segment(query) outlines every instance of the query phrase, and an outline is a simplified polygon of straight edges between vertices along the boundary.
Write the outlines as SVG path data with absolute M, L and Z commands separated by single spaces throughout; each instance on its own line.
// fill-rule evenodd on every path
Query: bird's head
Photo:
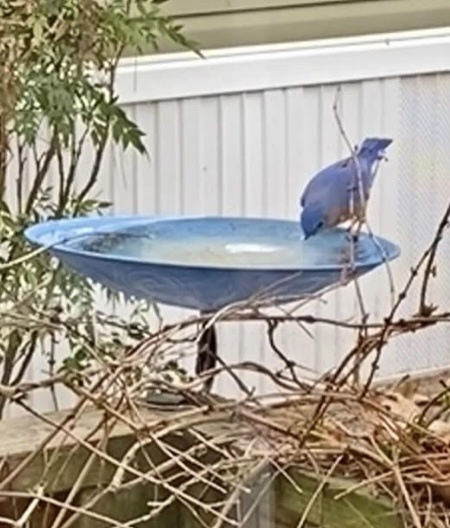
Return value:
M 326 227 L 325 221 L 325 217 L 323 208 L 321 204 L 317 203 L 318 204 L 309 204 L 304 207 L 301 213 L 300 217 L 300 221 L 301 227 L 303 231 L 305 240 L 315 235 L 324 228 Z
M 393 140 L 388 138 L 380 138 L 372 137 L 365 139 L 357 150 L 358 157 L 365 157 L 371 162 L 385 158 L 385 154 L 384 153 L 388 146 L 391 144 Z

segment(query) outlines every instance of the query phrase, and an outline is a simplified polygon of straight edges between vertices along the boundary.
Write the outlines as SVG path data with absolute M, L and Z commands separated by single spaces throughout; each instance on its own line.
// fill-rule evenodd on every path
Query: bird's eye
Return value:
M 322 228 L 324 224 L 323 221 L 321 221 L 317 224 L 317 228 L 319 229 Z

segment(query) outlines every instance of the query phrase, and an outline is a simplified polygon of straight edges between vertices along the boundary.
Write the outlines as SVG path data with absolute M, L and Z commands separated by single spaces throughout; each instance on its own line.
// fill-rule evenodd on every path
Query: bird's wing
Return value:
M 303 208 L 309 202 L 323 201 L 326 197 L 336 193 L 345 197 L 351 176 L 351 158 L 347 158 L 331 165 L 323 169 L 312 178 L 307 185 L 301 197 L 300 204 Z

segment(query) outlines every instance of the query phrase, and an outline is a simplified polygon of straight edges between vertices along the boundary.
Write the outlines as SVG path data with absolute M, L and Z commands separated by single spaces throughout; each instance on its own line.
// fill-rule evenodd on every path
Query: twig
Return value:
M 427 305 L 426 303 L 426 299 L 430 278 L 435 274 L 433 271 L 435 260 L 440 243 L 443 238 L 444 232 L 449 226 L 450 216 L 450 203 L 449 203 L 441 220 L 440 221 L 432 242 L 426 253 L 426 261 L 420 293 L 419 306 L 419 314 L 423 316 L 431 315 L 435 308 Z
M 336 458 L 336 459 L 327 473 L 323 477 L 304 509 L 301 517 L 297 525 L 297 528 L 303 528 L 308 519 L 308 517 L 317 499 L 323 491 L 327 484 L 330 478 L 335 471 L 337 467 L 341 462 L 343 458 L 343 454 Z
M 41 501 L 43 496 L 44 490 L 42 485 L 36 489 L 34 497 L 25 510 L 18 520 L 14 524 L 14 528 L 21 528 L 25 525 L 29 523 L 32 515 L 38 506 L 40 501 Z
M 379 364 L 382 349 L 384 345 L 394 317 L 400 306 L 406 298 L 409 291 L 418 275 L 421 268 L 426 261 L 426 266 L 431 270 L 437 250 L 442 237 L 443 232 L 448 222 L 450 213 L 450 203 L 449 203 L 436 232 L 430 245 L 420 258 L 416 264 L 412 269 L 409 277 L 403 289 L 400 293 L 389 314 L 385 320 L 384 328 L 381 332 L 377 344 L 376 351 L 376 355 L 372 365 L 371 371 L 367 380 L 362 395 L 366 393 L 372 382 Z M 428 278 L 422 282 L 421 296 L 418 315 L 424 317 L 432 315 L 432 311 L 428 310 L 424 310 L 424 306 L 428 282 Z
M 224 524 L 224 519 L 229 524 L 231 520 L 226 517 L 229 513 L 239 498 L 241 491 L 241 487 L 236 487 L 231 493 L 222 509 L 220 513 L 220 518 L 217 519 L 211 528 L 221 528 Z M 267 460 L 263 458 L 256 463 L 253 467 L 248 468 L 246 473 L 244 474 L 243 478 L 247 479 L 251 479 L 253 476 L 258 474 L 267 464 Z M 239 526 L 242 526 L 242 523 L 239 523 Z
M 112 528 L 121 528 L 121 523 L 117 522 L 113 519 L 104 515 L 91 511 L 89 511 L 83 508 L 68 504 L 55 498 L 44 495 L 40 496 L 33 492 L 8 491 L 0 490 L 0 497 L 10 498 L 11 499 L 18 498 L 27 499 L 32 498 L 30 499 L 38 498 L 41 502 L 45 502 L 64 510 L 78 513 L 94 520 L 103 522 Z
M 304 390 L 310 390 L 310 385 L 306 384 L 299 380 L 295 371 L 296 363 L 293 361 L 288 359 L 275 343 L 274 334 L 277 327 L 278 323 L 272 319 L 268 319 L 267 323 L 268 327 L 267 333 L 270 346 L 275 353 L 284 363 L 286 367 L 290 373 L 293 380 L 298 386 L 300 388 Z
M 355 211 L 354 194 L 353 184 L 349 192 L 350 201 L 349 205 L 352 222 L 351 226 L 349 230 L 350 236 L 350 264 L 352 273 L 355 266 L 355 249 L 354 245 L 358 242 L 359 233 L 366 216 L 366 203 L 364 193 L 360 162 L 352 145 L 345 131 L 343 123 L 339 113 L 338 105 L 339 105 L 342 88 L 340 84 L 337 88 L 333 108 L 334 115 L 339 131 L 345 142 L 349 150 L 356 172 L 356 183 L 359 196 L 359 202 L 360 212 Z M 355 290 L 361 317 L 362 326 L 358 334 L 358 341 L 362 340 L 367 334 L 367 328 L 365 324 L 369 318 L 365 308 L 364 301 L 358 279 L 354 277 Z M 359 372 L 359 368 L 355 368 L 354 379 L 355 385 L 358 385 L 360 380 Z M 356 224 L 357 228 L 356 235 L 352 235 L 352 226 Z M 363 218 L 358 218 L 361 213 Z M 358 355 L 355 359 L 358 360 Z

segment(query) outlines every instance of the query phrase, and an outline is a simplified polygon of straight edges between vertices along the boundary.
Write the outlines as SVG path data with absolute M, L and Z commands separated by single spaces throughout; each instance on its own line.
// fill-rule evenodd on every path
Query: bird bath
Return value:
M 251 301 L 253 305 L 273 305 L 301 299 L 340 282 L 348 262 L 349 244 L 347 230 L 335 228 L 304 241 L 298 222 L 259 218 L 213 217 L 188 217 L 164 218 L 129 216 L 107 216 L 57 220 L 34 225 L 26 230 L 25 235 L 29 241 L 44 247 L 66 265 L 85 276 L 126 295 L 180 307 L 194 309 L 204 313 L 212 313 L 232 303 Z M 388 261 L 395 259 L 400 253 L 399 248 L 387 240 L 362 233 L 355 248 L 352 277 L 360 276 Z M 215 349 L 216 343 L 214 328 L 210 327 L 199 347 Z M 205 370 L 198 362 L 197 373 Z M 207 353 L 215 355 L 217 351 L 211 350 Z

